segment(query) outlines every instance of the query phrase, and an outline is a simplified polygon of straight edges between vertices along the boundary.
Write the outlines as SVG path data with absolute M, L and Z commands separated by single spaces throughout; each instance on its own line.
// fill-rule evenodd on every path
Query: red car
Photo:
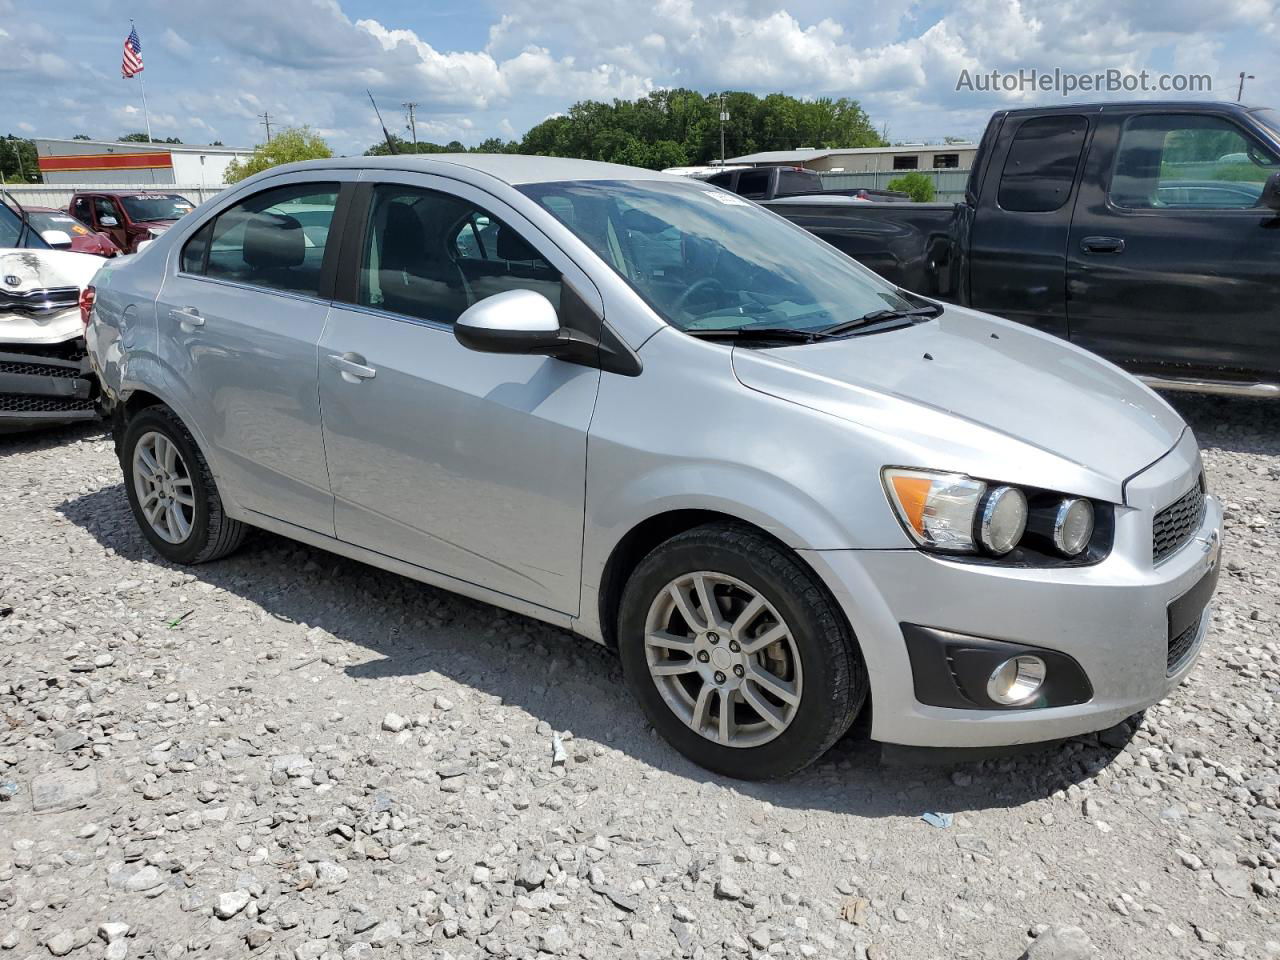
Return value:
M 63 211 L 47 207 L 29 206 L 25 208 L 35 229 L 43 235 L 47 231 L 61 231 L 71 236 L 70 250 L 76 252 L 92 254 L 109 258 L 117 256 L 122 252 L 119 246 L 106 234 L 97 232 L 80 220 Z
M 138 244 L 153 237 L 193 210 L 195 205 L 180 195 L 157 190 L 101 190 L 78 193 L 73 196 L 68 213 L 105 233 L 126 253 L 136 252 Z

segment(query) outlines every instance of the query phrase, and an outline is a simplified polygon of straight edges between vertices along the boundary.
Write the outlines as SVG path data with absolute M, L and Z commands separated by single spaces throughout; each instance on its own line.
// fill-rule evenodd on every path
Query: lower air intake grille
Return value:
M 1198 620 L 1193 624 L 1182 631 L 1178 636 L 1170 638 L 1168 643 L 1167 666 L 1167 674 L 1172 675 L 1179 670 L 1194 651 L 1195 642 L 1198 635 L 1202 620 Z

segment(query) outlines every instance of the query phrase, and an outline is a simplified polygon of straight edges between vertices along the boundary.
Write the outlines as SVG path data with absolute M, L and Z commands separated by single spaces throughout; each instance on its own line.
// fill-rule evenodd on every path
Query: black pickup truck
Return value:
M 911 204 L 852 203 L 837 197 L 791 198 L 765 205 L 814 233 L 903 288 L 1033 325 L 1103 355 L 1160 388 L 1280 397 L 1280 112 L 1228 103 L 1136 102 L 1000 111 L 993 116 L 981 141 L 963 203 Z

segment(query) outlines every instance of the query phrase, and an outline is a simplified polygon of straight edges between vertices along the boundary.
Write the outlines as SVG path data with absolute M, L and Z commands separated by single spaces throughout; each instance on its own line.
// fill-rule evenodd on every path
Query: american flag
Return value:
M 122 66 L 122 78 L 130 78 L 143 71 L 144 67 L 143 63 L 140 40 L 134 27 L 124 42 Z

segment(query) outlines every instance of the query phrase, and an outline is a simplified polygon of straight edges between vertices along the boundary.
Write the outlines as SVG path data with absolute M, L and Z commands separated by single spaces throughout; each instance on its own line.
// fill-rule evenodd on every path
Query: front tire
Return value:
M 653 726 L 678 750 L 699 766 L 746 781 L 788 777 L 820 757 L 851 725 L 867 695 L 866 672 L 854 638 L 840 610 L 816 576 L 789 549 L 743 525 L 718 523 L 695 528 L 664 542 L 639 563 L 625 587 L 619 613 L 619 651 L 627 681 Z
M 126 424 L 119 450 L 130 508 L 145 537 L 166 560 L 182 564 L 197 564 L 223 557 L 239 547 L 248 531 L 245 525 L 227 516 L 207 462 L 184 425 L 172 411 L 162 406 L 153 406 L 136 413 Z

